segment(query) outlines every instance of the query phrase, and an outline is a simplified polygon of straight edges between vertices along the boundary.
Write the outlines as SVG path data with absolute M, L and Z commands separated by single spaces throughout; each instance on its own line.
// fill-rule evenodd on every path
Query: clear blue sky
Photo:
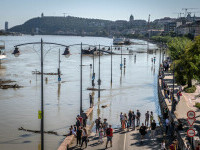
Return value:
M 182 8 L 200 8 L 200 0 L 0 0 L 0 29 L 4 28 L 5 21 L 9 21 L 9 28 L 16 25 L 22 24 L 26 21 L 31 18 L 40 16 L 42 12 L 47 16 L 63 16 L 63 13 L 67 13 L 67 15 L 88 18 L 95 18 L 111 20 L 128 20 L 130 15 L 133 14 L 135 19 L 143 19 L 148 20 L 148 15 L 151 14 L 151 20 L 168 16 L 171 17 L 177 17 L 177 14 L 173 14 L 176 12 L 180 12 Z M 190 10 L 188 11 L 200 11 L 200 9 Z M 200 16 L 200 13 L 195 15 Z

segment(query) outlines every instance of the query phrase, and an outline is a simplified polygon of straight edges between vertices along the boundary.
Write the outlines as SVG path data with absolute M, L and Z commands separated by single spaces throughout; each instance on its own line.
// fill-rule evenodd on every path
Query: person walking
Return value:
M 165 147 L 166 143 L 165 145 L 165 140 L 163 140 L 163 142 L 161 144 L 161 150 L 166 150 L 166 145 Z
M 132 113 L 132 125 L 134 131 L 135 129 L 135 123 L 136 115 L 134 114 L 134 110 Z
M 152 123 L 154 119 L 153 114 L 153 112 L 151 110 L 150 117 L 150 125 Z
M 131 126 L 132 122 L 132 111 L 130 110 L 128 114 L 129 120 L 128 118 L 129 122 L 129 126 Z
M 78 127 L 76 135 L 77 139 L 77 146 L 81 146 L 81 145 L 82 131 L 81 126 L 79 126 L 79 129 Z
M 96 135 L 98 131 L 99 133 L 99 131 L 101 120 L 100 116 L 99 118 L 95 120 L 96 126 Z
M 146 132 L 147 134 L 146 129 L 146 125 L 145 127 L 143 122 L 142 125 L 139 130 L 139 131 L 141 135 L 141 139 L 140 137 L 141 143 L 143 143 L 143 139 L 144 139 Z
M 169 125 L 169 119 L 167 117 L 165 121 L 166 130 L 165 131 L 165 132 L 167 136 Z
M 107 149 L 108 142 L 110 141 L 111 148 L 112 146 L 112 140 L 113 134 L 113 130 L 111 125 L 110 124 L 108 129 L 107 127 L 106 133 L 107 137 L 106 148 Z
M 99 132 L 99 141 L 102 145 L 103 141 L 104 132 L 102 126 L 103 125 L 100 125 Z
M 93 106 L 93 98 L 90 92 L 89 96 L 90 102 L 90 108 L 94 107 Z
M 121 125 L 122 128 L 122 124 L 123 114 L 121 111 L 120 115 L 120 119 Z
M 140 114 L 139 110 L 137 110 L 136 118 L 137 122 L 137 127 L 140 126 L 140 122 L 141 112 Z
M 147 126 L 148 128 L 149 122 L 149 117 L 150 119 L 149 111 L 147 111 L 145 115 L 145 126 Z
M 122 118 L 122 129 L 123 131 L 126 127 L 126 122 L 125 119 L 126 121 L 125 115 L 125 113 Z
M 151 138 L 153 141 L 155 137 L 156 125 L 155 120 L 153 120 L 153 122 L 151 124 Z
M 83 119 L 83 127 L 86 127 L 87 120 L 87 116 L 85 112 L 83 111 L 82 110 L 81 116 Z
M 76 117 L 76 127 L 78 130 L 79 126 L 81 126 L 81 123 L 78 117 Z
M 86 128 L 83 128 L 82 135 L 82 139 L 81 148 L 84 142 L 85 142 L 86 148 L 87 146 L 87 142 L 88 138 L 87 140 L 88 136 Z
M 108 127 L 107 119 L 104 119 L 103 126 L 104 137 L 105 135 L 106 137 L 106 130 Z

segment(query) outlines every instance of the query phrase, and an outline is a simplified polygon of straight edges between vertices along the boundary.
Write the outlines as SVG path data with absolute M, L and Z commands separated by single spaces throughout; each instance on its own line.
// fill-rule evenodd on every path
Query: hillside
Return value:
M 32 34 L 30 33 L 41 34 L 69 34 L 73 35 L 90 34 L 100 34 L 98 33 L 104 34 L 108 34 L 105 32 L 107 32 L 109 28 L 114 28 L 114 22 L 112 21 L 96 19 L 90 19 L 74 17 L 70 16 L 64 17 L 52 17 L 48 16 L 50 17 L 39 17 L 31 19 L 25 22 L 24 24 L 16 26 L 8 30 L 11 32 L 18 32 L 26 34 Z

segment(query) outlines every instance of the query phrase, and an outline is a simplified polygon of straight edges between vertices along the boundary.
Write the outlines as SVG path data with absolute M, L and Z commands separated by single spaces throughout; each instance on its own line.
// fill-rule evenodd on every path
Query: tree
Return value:
M 168 44 L 171 56 L 174 61 L 173 63 L 175 63 L 175 76 L 178 83 L 183 84 L 187 81 L 188 87 L 192 87 L 192 79 L 199 77 L 200 71 L 200 36 L 198 37 L 196 37 L 194 42 L 191 41 L 185 38 L 176 38 L 169 43 Z

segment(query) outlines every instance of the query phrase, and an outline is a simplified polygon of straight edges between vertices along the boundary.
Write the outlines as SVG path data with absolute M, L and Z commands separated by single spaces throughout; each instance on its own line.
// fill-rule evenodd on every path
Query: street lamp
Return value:
M 41 64 L 41 109 L 40 113 L 41 123 L 41 150 L 44 150 L 44 100 L 43 85 L 43 44 L 51 44 L 60 46 L 69 47 L 67 46 L 62 44 L 54 43 L 47 42 L 43 42 L 42 38 L 41 41 L 41 42 L 26 43 L 13 46 L 15 47 L 15 49 L 12 54 L 14 54 L 16 56 L 20 54 L 18 47 L 21 46 L 33 44 L 40 44 L 41 48 L 41 58 L 40 56 Z

